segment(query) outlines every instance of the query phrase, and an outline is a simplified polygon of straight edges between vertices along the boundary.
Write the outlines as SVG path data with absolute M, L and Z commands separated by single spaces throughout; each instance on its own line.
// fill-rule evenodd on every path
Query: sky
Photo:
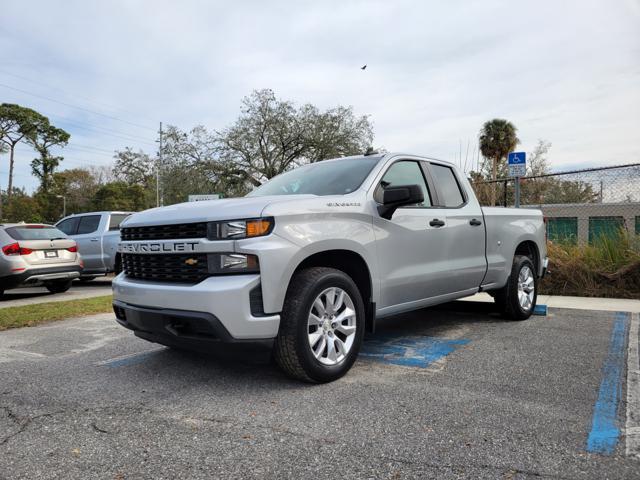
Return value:
M 200 124 L 212 130 L 223 129 L 238 117 L 241 99 L 255 89 L 272 88 L 278 97 L 323 108 L 351 104 L 357 114 L 369 115 L 374 127 L 376 147 L 440 158 L 471 167 L 481 125 L 491 118 L 506 118 L 516 125 L 521 144 L 517 150 L 532 151 L 540 138 L 552 143 L 549 160 L 554 171 L 640 161 L 640 0 L 594 1 L 458 1 L 238 1 L 90 0 L 58 2 L 28 0 L 3 3 L 0 27 L 0 101 L 32 107 L 72 134 L 61 169 L 112 164 L 114 151 L 129 146 L 155 152 L 159 121 L 187 130 Z M 17 151 L 15 184 L 30 191 L 38 187 L 28 165 L 35 154 L 23 145 Z M 0 156 L 0 184 L 6 189 L 8 156 Z

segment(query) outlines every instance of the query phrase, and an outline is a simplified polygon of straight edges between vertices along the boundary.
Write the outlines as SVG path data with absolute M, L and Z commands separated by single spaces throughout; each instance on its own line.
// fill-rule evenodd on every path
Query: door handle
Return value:
M 472 226 L 478 226 L 482 225 L 482 223 L 481 221 L 474 218 L 475 219 L 470 220 L 469 223 Z
M 90 241 L 93 242 L 98 242 L 99 240 L 99 238 L 91 238 Z
M 435 227 L 441 227 L 445 226 L 445 222 L 443 220 L 435 219 L 434 219 L 429 222 L 429 224 L 430 226 Z

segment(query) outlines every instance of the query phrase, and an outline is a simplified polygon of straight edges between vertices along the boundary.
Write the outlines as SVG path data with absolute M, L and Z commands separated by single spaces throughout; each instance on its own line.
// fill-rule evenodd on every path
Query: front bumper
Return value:
M 153 336 L 163 335 L 178 340 L 219 340 L 226 341 L 271 339 L 277 335 L 280 319 L 279 314 L 264 315 L 256 305 L 256 290 L 261 288 L 259 274 L 210 277 L 195 285 L 173 284 L 130 279 L 121 273 L 113 281 L 114 306 L 119 323 L 145 338 L 145 334 Z
M 70 265 L 67 266 L 43 268 L 26 270 L 21 273 L 0 277 L 0 288 L 5 289 L 15 288 L 23 285 L 27 286 L 31 284 L 42 282 L 61 280 L 71 280 L 79 277 L 83 268 L 78 265 Z

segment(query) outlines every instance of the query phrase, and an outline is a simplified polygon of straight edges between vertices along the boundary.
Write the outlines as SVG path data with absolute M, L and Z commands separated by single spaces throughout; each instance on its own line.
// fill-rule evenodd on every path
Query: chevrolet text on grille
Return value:
M 121 242 L 119 245 L 118 251 L 122 253 L 142 253 L 146 252 L 153 253 L 167 253 L 182 252 L 195 251 L 195 248 L 198 242 L 167 242 L 133 243 Z

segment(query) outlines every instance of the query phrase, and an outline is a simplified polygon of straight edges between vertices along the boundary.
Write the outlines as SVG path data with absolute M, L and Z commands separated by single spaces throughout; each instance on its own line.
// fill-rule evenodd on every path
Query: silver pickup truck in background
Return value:
M 274 357 L 282 369 L 291 376 L 309 382 L 328 382 L 345 374 L 356 360 L 366 330 L 373 331 L 376 319 L 446 302 L 485 291 L 493 295 L 500 311 L 509 319 L 524 320 L 531 315 L 536 304 L 538 280 L 544 275 L 548 263 L 542 211 L 531 209 L 481 208 L 465 175 L 448 162 L 413 155 L 389 153 L 321 161 L 279 175 L 242 198 L 179 204 L 136 213 L 122 223 L 122 272 L 113 281 L 116 320 L 142 338 L 178 348 L 209 348 L 218 341 L 274 340 Z
M 119 224 L 126 218 L 131 215 L 131 212 L 107 211 L 105 212 L 92 212 L 72 215 L 64 218 L 55 224 L 57 228 L 75 240 L 84 261 L 84 268 L 80 279 L 87 281 L 99 276 L 113 272 L 120 273 L 120 257 L 117 251 L 117 247 L 120 240 Z

